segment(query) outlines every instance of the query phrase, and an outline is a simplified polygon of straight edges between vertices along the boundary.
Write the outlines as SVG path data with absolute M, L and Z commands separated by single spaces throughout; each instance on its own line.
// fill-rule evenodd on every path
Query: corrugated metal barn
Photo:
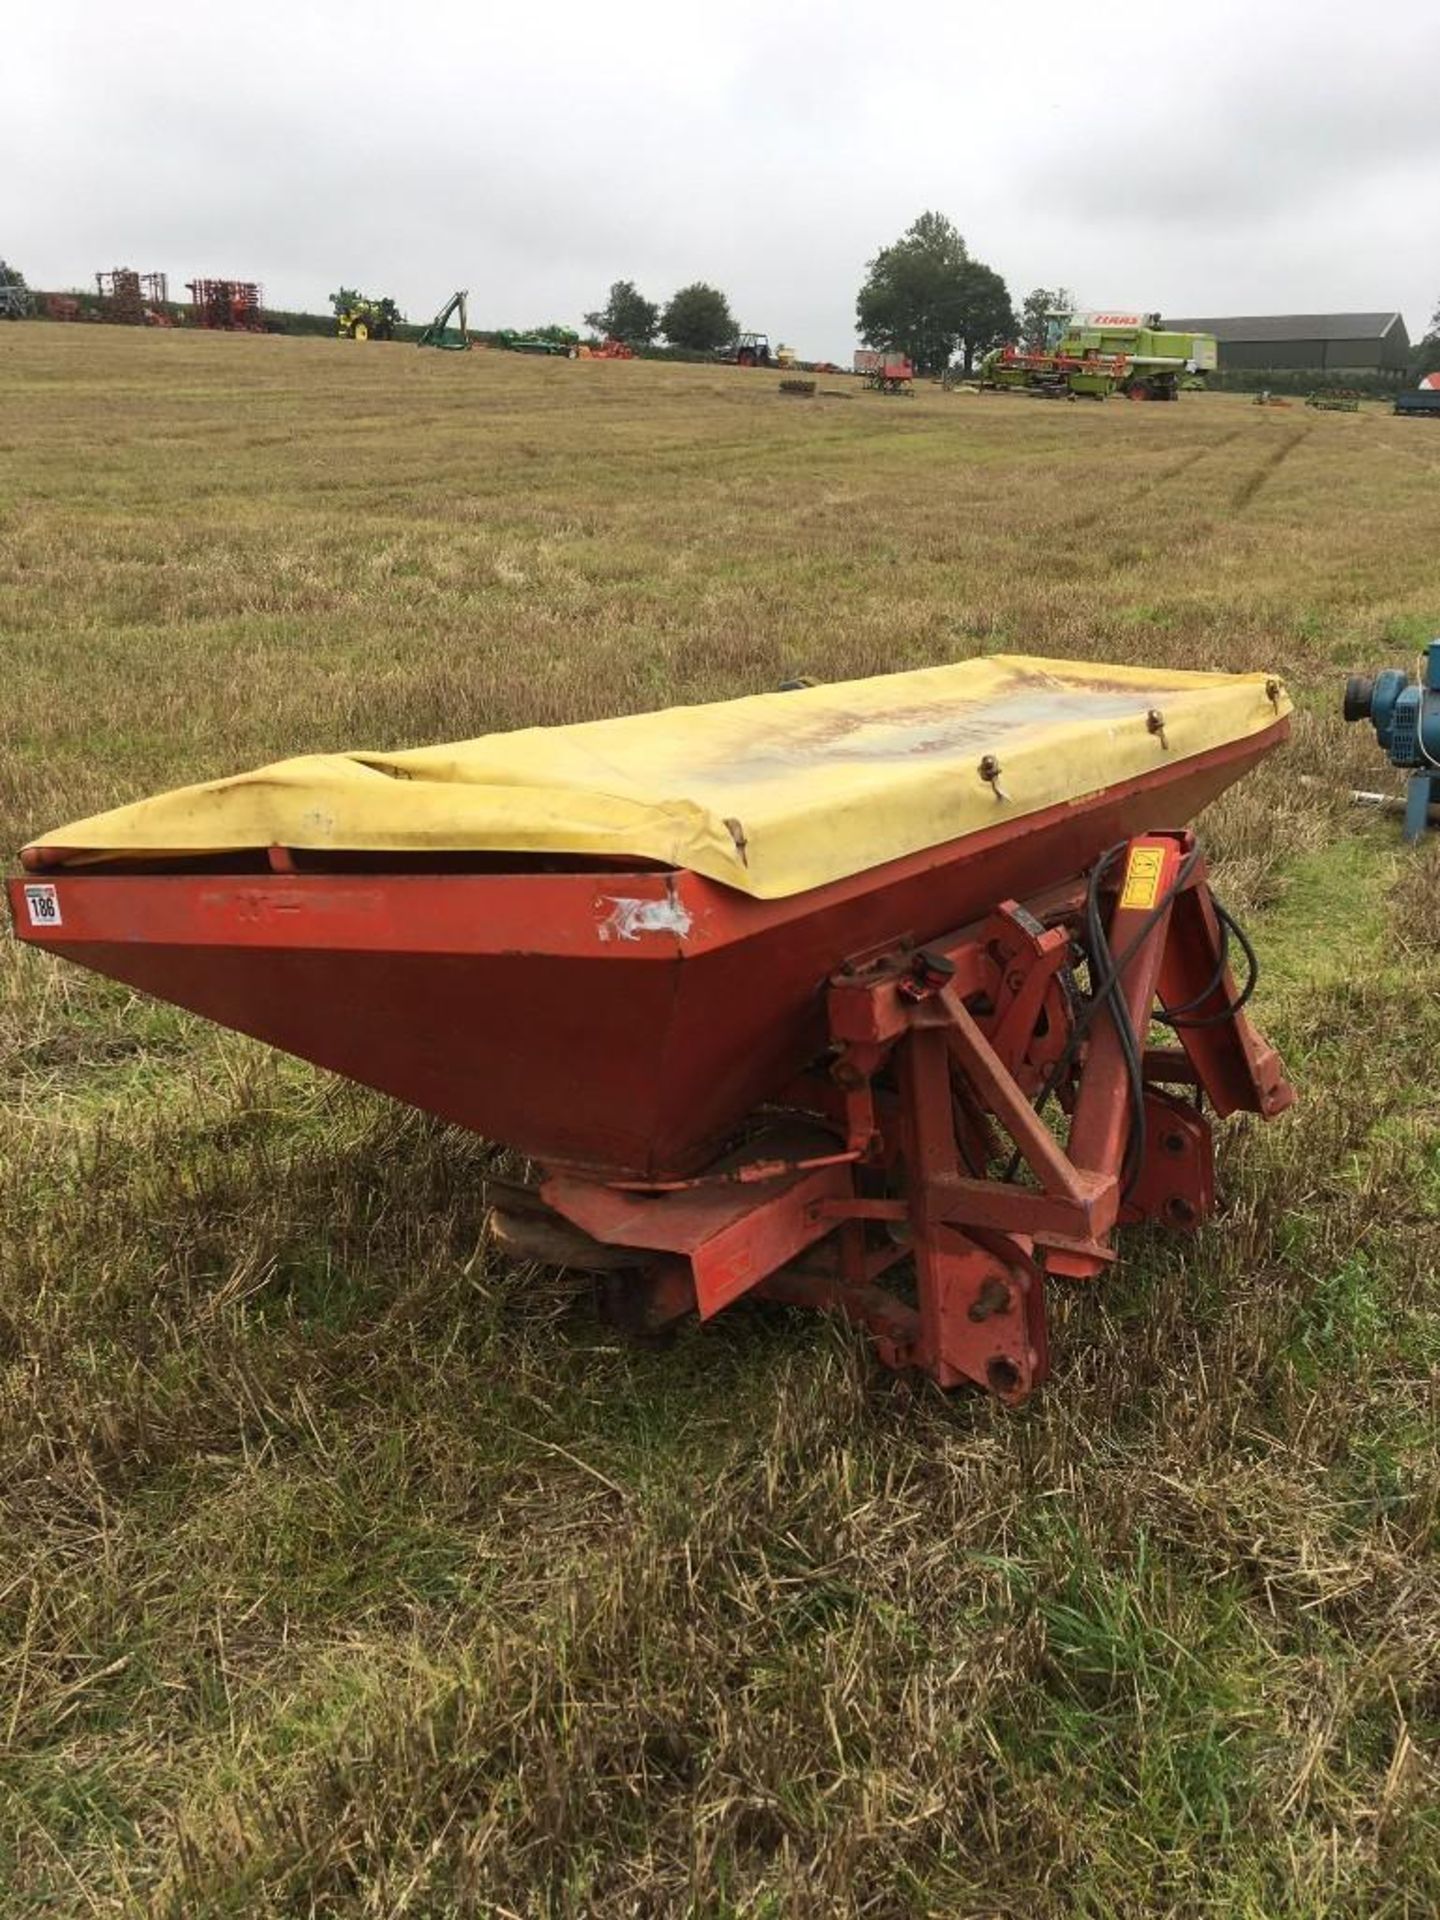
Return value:
M 1212 333 L 1218 341 L 1220 369 L 1374 372 L 1404 372 L 1409 362 L 1411 346 L 1401 313 L 1384 312 L 1212 317 L 1165 317 L 1166 328 Z

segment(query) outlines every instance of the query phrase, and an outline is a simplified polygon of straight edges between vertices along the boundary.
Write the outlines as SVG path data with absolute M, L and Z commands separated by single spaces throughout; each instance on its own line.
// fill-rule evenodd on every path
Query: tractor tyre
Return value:
M 351 337 L 362 342 L 369 339 L 369 328 L 366 322 L 358 321 L 354 323 Z
M 736 364 L 743 367 L 754 367 L 756 363 L 756 355 L 753 349 L 746 348 L 738 351 Z

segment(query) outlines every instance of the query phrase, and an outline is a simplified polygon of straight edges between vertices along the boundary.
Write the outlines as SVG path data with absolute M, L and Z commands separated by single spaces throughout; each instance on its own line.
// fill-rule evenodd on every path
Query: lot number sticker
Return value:
M 62 925 L 62 916 L 56 886 L 48 884 L 27 884 L 23 889 L 31 927 L 54 928 Z

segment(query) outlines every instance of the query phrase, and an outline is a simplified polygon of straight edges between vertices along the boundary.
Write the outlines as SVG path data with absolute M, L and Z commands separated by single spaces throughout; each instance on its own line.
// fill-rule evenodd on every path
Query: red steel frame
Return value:
M 1243 1108 L 1273 1118 L 1294 1100 L 1277 1057 L 1237 1007 L 1220 925 L 1191 835 L 1146 835 L 1130 842 L 1109 915 L 1109 943 L 1134 1031 L 1144 1044 L 1156 1002 L 1185 1010 L 1177 1048 L 1147 1048 L 1144 1057 L 1145 1153 L 1126 1190 L 1122 1179 L 1134 1099 L 1117 1023 L 1101 1013 L 1067 1063 L 1076 1007 L 1067 973 L 1077 945 L 1086 888 L 1078 881 L 1023 906 L 1006 901 L 979 927 L 843 968 L 828 984 L 829 1071 L 788 1088 L 786 1100 L 836 1127 L 834 1150 L 790 1158 L 755 1157 L 687 1182 L 607 1184 L 561 1173 L 544 1180 L 537 1198 L 579 1232 L 567 1263 L 584 1265 L 586 1240 L 654 1256 L 624 1281 L 660 1322 L 692 1306 L 708 1318 L 745 1292 L 840 1311 L 869 1329 L 886 1364 L 922 1369 L 945 1388 L 968 1381 L 1013 1404 L 1024 1399 L 1047 1375 L 1045 1276 L 1096 1277 L 1112 1262 L 1115 1227 L 1140 1220 L 1190 1230 L 1209 1213 L 1215 1201 L 1210 1127 L 1200 1096 L 1222 1117 Z M 1059 1068 L 1057 1091 L 1069 1120 L 1063 1143 L 1031 1103 Z M 908 1255 L 914 1258 L 913 1304 L 875 1284 Z M 506 1244 L 525 1248 L 525 1231 L 507 1214 Z M 1021 1180 L 998 1171 L 1007 1158 L 1025 1170 Z

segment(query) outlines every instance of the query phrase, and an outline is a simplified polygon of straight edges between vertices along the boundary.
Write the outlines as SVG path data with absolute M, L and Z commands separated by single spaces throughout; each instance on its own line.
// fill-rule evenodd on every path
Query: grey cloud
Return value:
M 1066 282 L 1091 299 L 1217 312 L 1402 304 L 1414 330 L 1440 293 L 1440 217 L 1431 188 L 1440 149 L 1431 82 L 1440 36 L 1433 0 L 1392 0 L 1382 42 L 1367 21 L 1343 29 L 1293 0 L 1215 0 L 1138 23 L 1133 1 L 1093 0 L 1082 33 L 1047 32 L 1043 19 L 922 0 L 903 14 L 818 0 L 758 14 L 636 0 L 623 13 L 569 0 L 522 12 L 490 0 L 437 0 L 407 11 L 391 0 L 253 0 L 243 9 L 196 7 L 191 0 L 57 0 L 7 23 L 7 113 L 0 121 L 0 249 L 41 285 L 86 284 L 99 266 L 254 275 L 276 304 L 319 306 L 341 281 L 393 292 L 413 314 L 429 314 L 455 284 L 469 285 L 478 317 L 495 325 L 578 318 L 622 274 L 659 298 L 696 275 L 724 284 L 744 319 L 817 355 L 848 356 L 862 265 L 926 206 L 942 207 L 1019 295 L 1035 282 Z

